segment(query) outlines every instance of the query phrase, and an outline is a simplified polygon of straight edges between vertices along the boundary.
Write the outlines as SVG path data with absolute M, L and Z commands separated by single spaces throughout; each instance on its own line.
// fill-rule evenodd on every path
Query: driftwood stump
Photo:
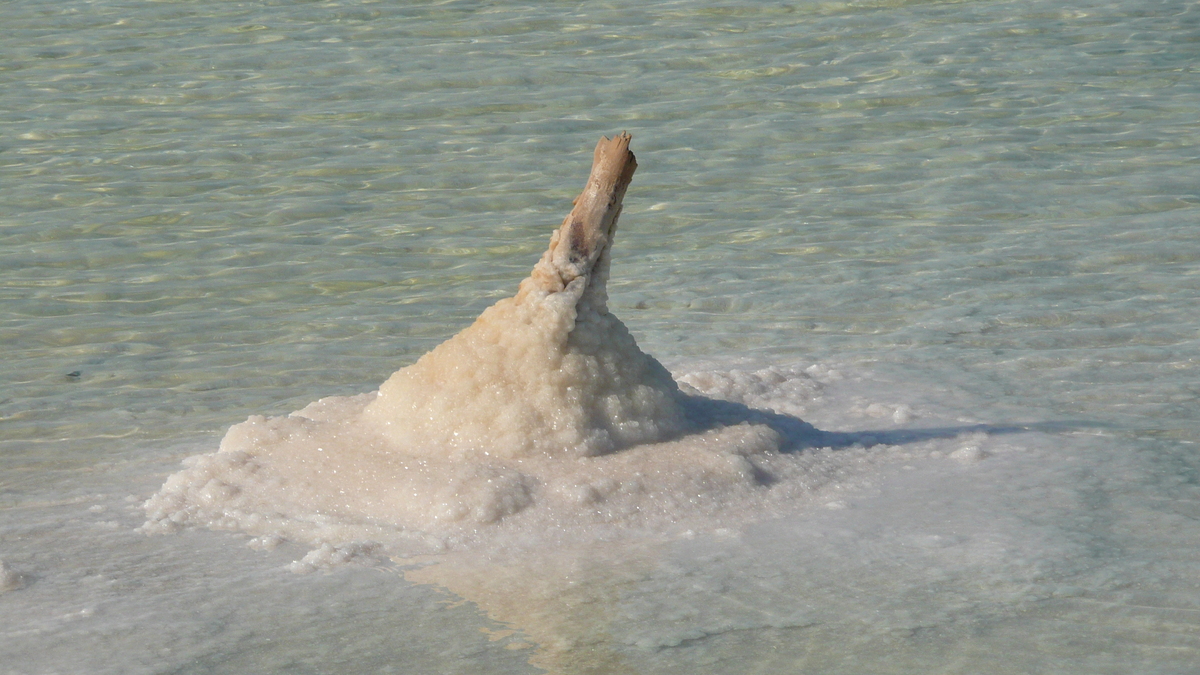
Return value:
M 637 167 L 636 158 L 628 148 L 632 135 L 624 132 L 611 138 L 602 137 L 595 148 L 592 168 L 584 189 L 574 201 L 573 209 L 553 235 L 549 247 L 530 275 L 529 281 L 546 292 L 561 292 L 578 279 L 586 280 L 596 271 L 606 267 L 607 253 L 611 245 L 622 206 L 622 200 Z

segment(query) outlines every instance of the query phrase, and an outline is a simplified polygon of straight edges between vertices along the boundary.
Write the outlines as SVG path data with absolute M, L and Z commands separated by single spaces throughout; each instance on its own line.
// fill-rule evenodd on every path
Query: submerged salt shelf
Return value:
M 902 368 L 831 362 L 757 367 L 740 359 L 676 369 L 675 377 L 712 395 L 807 417 L 845 445 L 787 455 L 794 473 L 774 485 L 786 498 L 772 504 L 736 499 L 718 514 L 703 514 L 703 499 L 671 504 L 672 512 L 695 528 L 672 535 L 566 522 L 591 539 L 562 537 L 554 531 L 509 531 L 509 545 L 395 560 L 384 545 L 360 539 L 305 549 L 273 537 L 186 528 L 170 536 L 147 537 L 136 531 L 138 503 L 120 494 L 84 495 L 20 529 L 23 544 L 57 551 L 60 561 L 8 566 L 25 584 L 3 596 L 13 612 L 26 611 L 39 618 L 11 631 L 14 658 L 67 671 L 91 666 L 99 656 L 113 667 L 89 668 L 91 672 L 283 671 L 301 664 L 321 671 L 352 661 L 363 672 L 478 672 L 720 673 L 747 663 L 767 672 L 790 671 L 916 673 L 962 663 L 961 672 L 1027 673 L 1048 663 L 1073 662 L 1079 672 L 1118 673 L 1154 664 L 1149 672 L 1187 673 L 1197 624 L 1186 604 L 1200 538 L 1188 519 L 1150 494 L 1185 496 L 1165 478 L 1156 478 L 1152 458 L 1096 423 L 986 419 L 994 410 L 962 389 Z M 106 558 L 75 566 L 99 540 Z M 126 482 L 146 484 L 135 471 Z

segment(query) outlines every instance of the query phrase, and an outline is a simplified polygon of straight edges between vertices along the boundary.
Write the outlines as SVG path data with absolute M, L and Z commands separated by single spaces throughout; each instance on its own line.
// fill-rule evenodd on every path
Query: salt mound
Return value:
M 685 427 L 678 389 L 670 374 L 657 361 L 640 351 L 625 326 L 607 310 L 606 283 L 610 249 L 623 197 L 637 164 L 628 147 L 628 134 L 598 143 L 592 173 L 573 210 L 552 236 L 550 246 L 514 298 L 503 300 L 485 311 L 474 324 L 385 381 L 363 416 L 364 422 L 378 427 L 393 445 L 415 455 L 454 459 L 595 456 L 634 445 L 660 441 L 679 434 Z
M 437 548 L 465 537 L 481 537 L 478 525 L 518 520 L 528 532 L 592 523 L 639 528 L 677 521 L 680 512 L 712 513 L 763 488 L 782 440 L 778 416 L 683 393 L 664 366 L 641 351 L 624 325 L 606 309 L 609 253 L 624 194 L 636 167 L 628 133 L 598 142 L 589 179 L 546 251 L 516 295 L 485 310 L 475 323 L 388 379 L 375 394 L 322 399 L 286 417 L 254 416 L 230 429 L 215 454 L 192 457 L 146 504 L 148 532 L 167 531 L 186 523 L 320 544 L 370 539 Z

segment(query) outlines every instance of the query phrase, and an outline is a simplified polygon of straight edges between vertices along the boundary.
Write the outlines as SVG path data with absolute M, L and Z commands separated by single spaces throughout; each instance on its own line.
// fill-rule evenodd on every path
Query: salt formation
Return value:
M 514 298 L 505 299 L 488 309 L 470 326 L 382 384 L 378 398 L 365 408 L 364 420 L 379 427 L 389 442 L 414 454 L 455 459 L 595 456 L 634 445 L 659 441 L 678 434 L 685 426 L 676 385 L 664 367 L 640 350 L 624 325 L 607 310 L 606 282 L 609 266 L 609 252 L 625 192 L 637 165 L 629 149 L 629 134 L 598 142 L 590 178 L 561 227 L 553 233 L 550 245 Z
M 254 416 L 230 429 L 215 454 L 192 457 L 146 504 L 148 532 L 169 531 L 183 524 L 245 531 L 273 541 L 281 537 L 321 545 L 367 540 L 388 542 L 393 551 L 435 550 L 483 538 L 479 525 L 526 535 L 600 524 L 619 529 L 658 528 L 725 511 L 727 504 L 764 491 L 783 436 L 800 421 L 683 393 L 662 364 L 640 351 L 625 326 L 606 309 L 610 249 L 624 195 L 636 168 L 628 133 L 598 142 L 590 175 L 571 212 L 553 235 L 549 247 L 515 296 L 486 309 L 475 323 L 391 377 L 373 394 L 322 399 L 284 418 Z

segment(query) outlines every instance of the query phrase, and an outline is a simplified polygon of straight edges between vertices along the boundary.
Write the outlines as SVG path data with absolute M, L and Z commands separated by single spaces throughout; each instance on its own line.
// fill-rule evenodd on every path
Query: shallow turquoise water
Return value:
M 174 463 L 250 413 L 283 413 L 324 395 L 365 391 L 470 321 L 487 304 L 510 293 L 536 259 L 584 177 L 598 135 L 630 130 L 640 162 L 614 253 L 612 305 L 647 350 L 674 368 L 837 362 L 901 383 L 896 400 L 962 392 L 940 403 L 942 415 L 988 422 L 1070 420 L 1105 430 L 1093 449 L 1139 457 L 1136 469 L 1096 461 L 1100 521 L 1117 495 L 1150 512 L 1176 514 L 1176 532 L 1139 560 L 1183 617 L 1200 611 L 1200 596 L 1180 592 L 1188 568 L 1167 541 L 1196 542 L 1200 372 L 1200 123 L 1200 11 L 1188 2 L 1010 2 L 612 3 L 16 2 L 0 10 L 0 291 L 3 295 L 0 490 L 8 515 L 0 558 L 40 580 L 18 591 L 28 596 L 96 567 L 92 541 L 47 526 L 67 513 L 150 492 Z M 1196 652 L 1199 620 L 1177 618 L 1175 651 L 1147 652 L 1140 672 L 1185 672 L 1176 656 Z M 433 658 L 433 671 L 484 672 L 498 653 L 482 649 Z M 158 667 L 111 655 L 111 672 L 159 672 Z M 51 656 L 22 653 L 30 673 L 62 665 Z M 857 421 L 826 410 L 826 427 L 853 428 Z M 118 612 L 96 631 L 137 623 Z M 172 589 L 171 574 L 134 572 Z M 234 659 L 239 647 L 217 645 L 211 653 Z

